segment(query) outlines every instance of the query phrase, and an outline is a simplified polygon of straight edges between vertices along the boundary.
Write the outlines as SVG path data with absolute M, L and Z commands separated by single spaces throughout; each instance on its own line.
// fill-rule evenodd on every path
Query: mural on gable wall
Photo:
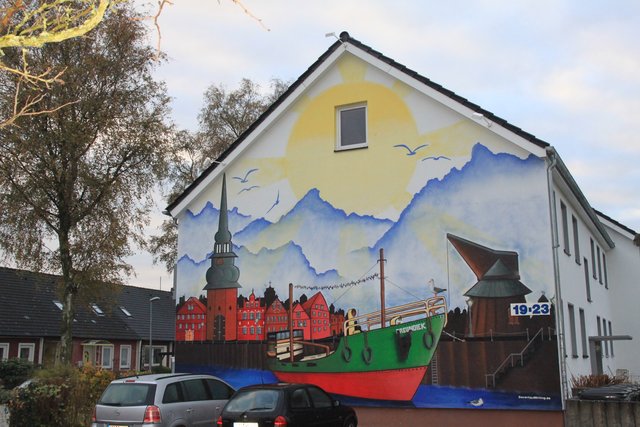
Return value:
M 200 297 L 207 305 L 207 342 L 220 343 L 257 341 L 266 343 L 267 369 L 230 370 L 217 362 L 198 367 L 177 357 L 178 368 L 214 372 L 239 385 L 280 380 L 315 382 L 352 403 L 395 406 L 560 409 L 556 342 L 553 312 L 554 299 L 545 161 L 491 132 L 483 123 L 464 118 L 434 100 L 349 54 L 345 54 L 304 92 L 282 116 L 232 160 L 208 187 L 193 200 L 179 219 L 177 298 Z M 336 151 L 336 105 L 367 104 L 367 148 Z M 293 337 L 288 333 L 289 283 L 293 284 Z M 384 316 L 381 311 L 380 277 L 384 275 Z M 379 271 L 382 248 L 384 272 Z

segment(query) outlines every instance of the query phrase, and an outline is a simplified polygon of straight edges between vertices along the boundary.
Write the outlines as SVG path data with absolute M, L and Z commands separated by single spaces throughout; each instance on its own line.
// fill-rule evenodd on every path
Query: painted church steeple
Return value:
M 237 256 L 232 249 L 231 234 L 228 227 L 228 217 L 226 187 L 226 175 L 223 174 L 222 192 L 220 205 L 218 230 L 215 235 L 214 253 L 210 256 L 211 261 L 211 265 L 206 273 L 206 279 L 207 283 L 203 290 L 237 288 L 242 286 L 237 282 L 240 274 L 238 267 L 234 265 L 234 260 Z
M 237 256 L 232 249 L 231 234 L 228 227 L 228 219 L 226 185 L 226 175 L 223 174 L 222 189 L 219 217 L 219 225 L 216 233 L 213 253 L 210 257 L 211 265 L 205 274 L 207 283 L 203 289 L 207 292 L 207 340 L 220 341 L 237 339 L 237 302 L 238 288 L 242 288 L 238 281 L 240 272 L 234 261 Z

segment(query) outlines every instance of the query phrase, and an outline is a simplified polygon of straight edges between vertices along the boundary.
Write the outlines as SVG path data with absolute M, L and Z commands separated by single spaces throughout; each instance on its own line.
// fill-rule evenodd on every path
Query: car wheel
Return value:
M 352 418 L 350 418 L 344 421 L 343 427 L 356 427 L 356 423 L 354 419 Z

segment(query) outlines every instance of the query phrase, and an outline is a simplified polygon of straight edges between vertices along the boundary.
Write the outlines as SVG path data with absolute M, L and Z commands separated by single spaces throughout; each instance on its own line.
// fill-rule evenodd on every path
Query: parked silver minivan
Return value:
M 235 390 L 229 384 L 214 376 L 202 374 L 154 374 L 129 377 L 112 381 L 105 390 L 95 408 L 91 427 L 135 427 L 145 425 L 143 427 L 214 426 L 222 409 Z

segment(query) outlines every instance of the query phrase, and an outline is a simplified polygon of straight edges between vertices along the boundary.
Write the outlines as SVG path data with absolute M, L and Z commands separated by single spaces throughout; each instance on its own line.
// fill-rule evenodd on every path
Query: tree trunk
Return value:
M 75 297 L 78 287 L 74 280 L 72 259 L 70 251 L 69 232 L 70 227 L 64 217 L 61 221 L 62 226 L 59 235 L 60 258 L 63 283 L 63 308 L 61 330 L 61 345 L 60 360 L 63 365 L 70 365 L 73 361 L 72 357 L 73 351 L 73 321 L 75 312 L 74 307 Z

